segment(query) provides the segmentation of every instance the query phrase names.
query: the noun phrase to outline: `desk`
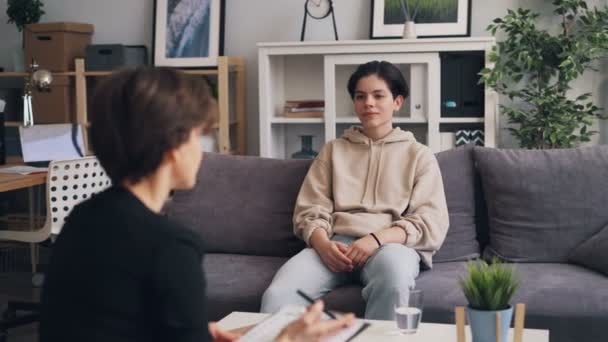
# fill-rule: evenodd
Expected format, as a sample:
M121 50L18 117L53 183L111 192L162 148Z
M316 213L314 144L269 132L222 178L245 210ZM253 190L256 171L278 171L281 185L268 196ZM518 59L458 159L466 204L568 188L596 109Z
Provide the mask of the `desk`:
M38 173L26 175L4 173L0 173L0 192L5 192L28 188L29 224L30 231L35 231L35 226L34 217L36 213L40 215L40 202L36 206L35 194L34 190L39 186L45 184L47 173L43 172L44 173ZM32 243L30 245L30 252L32 260L32 273L36 274L36 268L38 256L36 245ZM39 200L41 196L37 196Z
M46 172L44 173L40 173L25 175L4 173L0 173L0 192L6 192L26 188L31 189L35 186L45 184L46 182Z

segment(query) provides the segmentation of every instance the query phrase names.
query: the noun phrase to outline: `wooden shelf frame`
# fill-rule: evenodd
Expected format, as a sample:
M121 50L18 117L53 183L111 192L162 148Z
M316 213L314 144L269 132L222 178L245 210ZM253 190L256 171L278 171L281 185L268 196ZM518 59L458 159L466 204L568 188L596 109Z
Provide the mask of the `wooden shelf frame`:
M217 126L218 131L217 138L218 152L225 153L246 155L246 67L244 57L235 57L219 56L217 69L189 69L180 71L188 74L197 75L218 75L218 121ZM75 71L63 72L53 72L53 76L70 76L75 78L76 121L85 127L89 127L87 107L87 77L109 76L113 71L85 71L85 60L78 57L75 61ZM230 91L231 73L235 74L234 85L235 100L234 102L235 120L230 121ZM1 72L0 77L26 77L28 73L16 72ZM235 130L235 146L231 147L230 131L232 125ZM7 122L6 126L19 126L19 122ZM85 147L88 151L88 137L85 129Z

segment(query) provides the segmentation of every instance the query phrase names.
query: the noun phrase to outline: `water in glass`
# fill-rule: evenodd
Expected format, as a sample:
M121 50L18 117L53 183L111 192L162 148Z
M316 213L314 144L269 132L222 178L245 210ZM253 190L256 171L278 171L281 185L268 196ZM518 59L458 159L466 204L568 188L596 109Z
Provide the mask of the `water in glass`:
M416 332L418 328L421 318L422 314L422 310L419 308L402 306L395 309L395 317L399 331L404 334L411 334Z
M415 289L411 289L407 297L405 303L402 298L397 304L396 302L394 308L396 325L400 334L412 334L416 332L421 321L423 308L423 294L422 290Z

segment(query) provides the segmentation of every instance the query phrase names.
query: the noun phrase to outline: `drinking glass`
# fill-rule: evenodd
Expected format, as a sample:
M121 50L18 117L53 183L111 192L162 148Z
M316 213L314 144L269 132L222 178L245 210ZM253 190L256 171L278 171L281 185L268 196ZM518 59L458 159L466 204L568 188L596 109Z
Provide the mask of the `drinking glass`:
M422 317L423 303L423 290L413 289L409 291L409 295L406 302L395 303L395 319L398 330L401 334L414 334L417 330Z

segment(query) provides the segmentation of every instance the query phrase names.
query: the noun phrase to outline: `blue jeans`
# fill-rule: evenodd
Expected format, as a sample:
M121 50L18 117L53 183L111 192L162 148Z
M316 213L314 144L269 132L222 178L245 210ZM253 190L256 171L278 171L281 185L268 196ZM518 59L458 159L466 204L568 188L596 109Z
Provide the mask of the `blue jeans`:
M300 288L314 298L319 298L338 287L350 284L363 284L362 296L366 302L365 319L375 319L390 320L394 319L394 309L395 305L407 303L409 292L415 285L415 280L419 273L419 266L420 258L415 250L400 244L386 244L379 249L366 262L364 266L351 272L342 272L334 273L327 268L316 251L311 248L306 248L286 262L278 271L262 298L261 312L270 313L277 311L281 306L290 304L301 305L309 305L295 291ZM349 245L358 238L336 235L331 239Z

